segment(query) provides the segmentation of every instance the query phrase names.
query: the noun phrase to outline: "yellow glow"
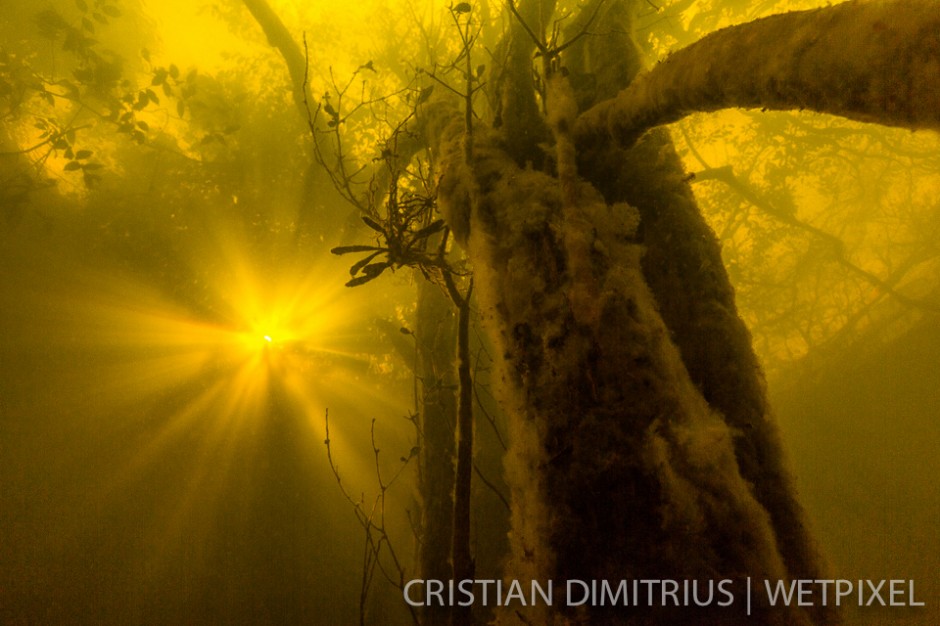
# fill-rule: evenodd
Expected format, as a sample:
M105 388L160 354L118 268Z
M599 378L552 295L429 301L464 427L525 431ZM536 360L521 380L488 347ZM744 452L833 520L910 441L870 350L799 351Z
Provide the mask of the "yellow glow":
M80 255L55 245L38 252L24 242L22 255L11 254L13 267L25 268L11 276L0 296L0 306L10 312L24 311L4 341L22 354L41 354L50 347L63 356L49 363L49 377L71 381L31 402L32 412L69 415L68 426L78 432L114 432L116 439L134 428L141 432L84 496L87 506L106 507L165 465L168 458L177 459L180 482L163 509L165 519L153 528L155 546L174 541L172 537L210 532L214 507L251 459L272 453L263 444L280 422L295 423L303 457L324 462L324 412L328 407L334 416L330 436L334 455L341 460L344 477L352 481L367 474L369 458L363 456L362 442L372 416L399 415L406 411L368 377L369 354L356 346L375 307L375 293L344 288L348 262L334 257L316 258L273 241L276 253L254 249L231 230L215 224L212 234L180 253L204 289L199 292L173 292L148 275L123 271L104 260ZM316 479L328 483L333 478L323 469ZM85 461L63 457L61 462L79 466Z

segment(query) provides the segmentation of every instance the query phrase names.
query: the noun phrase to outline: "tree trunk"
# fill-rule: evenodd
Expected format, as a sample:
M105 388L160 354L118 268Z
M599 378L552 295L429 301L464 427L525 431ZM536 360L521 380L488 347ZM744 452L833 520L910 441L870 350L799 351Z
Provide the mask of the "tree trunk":
M465 296L460 294L451 275L446 275L445 279L451 298L457 309L457 363L458 385L456 441L456 454L453 521L453 536L451 554L453 569L452 580L472 580L476 572L471 550L471 485L473 461L473 383L471 373L469 334L471 312L470 299L472 292L472 280ZM453 608L451 624L455 626L469 626L472 622L471 606L457 606Z
M447 580L452 577L451 551L453 538L455 433L457 409L457 388L455 356L456 323L453 304L438 286L420 278L417 283L418 297L415 330L418 360L416 374L419 380L419 490L422 501L419 551L420 577L424 579ZM426 624L449 624L450 609L446 607L428 606L423 609L422 622Z
M459 117L447 125L438 106L431 128L442 172L440 199L445 215L466 225L460 239L473 261L481 313L501 355L501 395L510 423L512 445L506 464L513 497L511 551L506 578L556 582L554 606L512 607L532 623L731 624L805 624L837 621L836 615L794 607L766 607L753 593L750 617L746 613L746 579L820 578L819 560L802 523L767 406L762 378L746 329L738 317L717 241L698 211L666 135L653 135L629 152L608 145L602 139L573 146L577 98L559 74L547 77L547 121L557 143L554 171L547 173L519 166L504 134L477 132L473 161L464 162ZM629 606L566 606L564 580L607 580L615 586L621 580L696 580L703 595L720 580L729 580L733 606L691 606L629 596ZM592 71L574 49L569 57L581 73ZM583 104L604 96L604 81L591 81L596 91ZM596 72L604 71L604 60L594 53Z
M569 617L597 623L618 623L629 617L648 623L709 620L713 623L744 623L743 576L786 580L788 571L780 554L770 516L754 496L737 463L732 428L709 405L691 379L644 278L636 227L640 215L625 203L608 208L597 194L582 188L583 203L576 219L563 218L559 184L546 174L519 169L495 147L488 150L478 141L475 182L481 193L474 199L468 248L474 260L481 309L502 353L502 393L510 419L512 447L506 470L513 487L512 554L508 577L533 580L600 579L733 579L736 609L634 607L581 609ZM766 612L756 609L762 624L810 623L798 610ZM540 606L529 609L532 623L552 623L552 608ZM572 280L572 268L578 268L579 280Z

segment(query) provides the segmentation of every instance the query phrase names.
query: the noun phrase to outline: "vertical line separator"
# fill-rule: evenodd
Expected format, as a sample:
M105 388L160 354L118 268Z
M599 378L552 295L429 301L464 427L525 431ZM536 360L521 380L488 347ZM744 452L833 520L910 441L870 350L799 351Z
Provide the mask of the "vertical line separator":
M750 617L751 615L751 578L749 575L746 579L747 583L746 597L747 611L747 616Z

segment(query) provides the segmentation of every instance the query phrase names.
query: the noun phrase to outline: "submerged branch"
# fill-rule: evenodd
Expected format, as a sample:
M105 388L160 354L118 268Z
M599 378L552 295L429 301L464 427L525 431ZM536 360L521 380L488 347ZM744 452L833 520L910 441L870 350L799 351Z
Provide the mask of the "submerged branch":
M255 19L265 34L270 45L279 51L288 69L293 87L295 104L302 114L304 114L307 88L306 76L307 68L307 62L305 54L278 15L265 0L242 0L245 6Z
M785 110L807 109L860 121L914 129L940 129L940 13L935 2L927 0L905 0L887 3L848 2L830 7L778 15L720 30L681 50L642 75L615 97L590 109L579 118L575 132L582 143L608 134L628 146L651 128L679 120L688 114L740 107Z

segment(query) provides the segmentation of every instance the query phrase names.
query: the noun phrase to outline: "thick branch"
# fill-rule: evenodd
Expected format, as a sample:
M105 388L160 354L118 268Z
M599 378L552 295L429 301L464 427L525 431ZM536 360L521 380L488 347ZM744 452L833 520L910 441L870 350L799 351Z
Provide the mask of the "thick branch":
M287 66L291 79L295 104L305 117L306 111L304 100L306 85L306 76L307 62L303 51L288 30L281 19L271 8L266 0L243 0L244 4L263 30L271 46L276 47L281 54Z
M522 164L530 162L537 166L544 159L544 152L538 144L549 140L550 134L542 119L533 83L532 53L536 48L533 40L534 28L541 32L555 9L555 0L527 0L509 5L520 17L511 23L508 39L504 42L506 54L502 90L502 124L506 137L506 144L516 162Z
M628 146L650 128L679 120L690 113L714 111L726 108L808 109L861 121L915 129L940 129L940 11L932 0L906 0L888 3L847 2L833 7L784 14L721 30L676 53L641 76L617 96L590 109L578 119L577 134L582 141L609 134Z

